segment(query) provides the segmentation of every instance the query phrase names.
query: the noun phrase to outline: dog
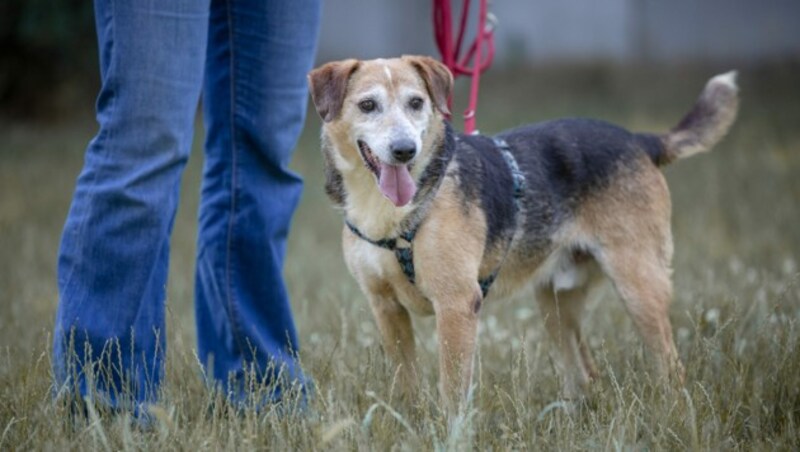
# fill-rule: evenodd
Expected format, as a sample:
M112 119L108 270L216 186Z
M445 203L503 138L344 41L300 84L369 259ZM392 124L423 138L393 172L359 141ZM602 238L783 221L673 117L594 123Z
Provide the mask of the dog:
M673 244L670 225L671 203L668 186L659 167L710 149L727 133L739 110L735 71L711 78L693 108L669 133L633 133L610 123L591 119L560 119L514 128L493 137L457 134L446 120L453 78L446 66L425 56L405 56L393 59L347 60L328 63L308 73L312 101L322 120L321 147L325 165L325 191L334 205L344 213L342 237L346 265L370 303L388 357L397 364L401 387L413 388L416 371L414 336L410 314L435 315L439 344L439 389L447 409L457 409L467 396L471 383L479 314L485 303L532 286L548 332L559 350L557 362L565 398L580 398L598 372L580 330L587 293L606 277L611 281L655 362L658 375L682 382L684 372L674 344L668 312L672 296L671 267Z

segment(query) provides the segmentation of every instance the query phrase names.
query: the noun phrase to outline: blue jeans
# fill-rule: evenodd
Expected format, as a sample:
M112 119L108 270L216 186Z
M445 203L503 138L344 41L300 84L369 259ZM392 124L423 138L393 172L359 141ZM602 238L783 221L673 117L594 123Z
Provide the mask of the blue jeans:
M102 86L97 103L99 131L89 144L64 229L58 261L59 304L54 332L54 371L58 390L72 390L102 399L111 406L155 400L164 369L166 284L170 236L178 202L180 178L190 152L195 114L202 92L204 124L207 132L199 222L195 302L199 358L206 367L206 373L236 397L242 395L244 371L255 369L270 379L280 368L285 376L303 380L293 358L298 346L287 294L281 274L290 219L301 195L302 180L286 168L304 122L307 93L305 76L313 62L320 15L320 0L160 0L154 2L95 0L95 13L99 44Z

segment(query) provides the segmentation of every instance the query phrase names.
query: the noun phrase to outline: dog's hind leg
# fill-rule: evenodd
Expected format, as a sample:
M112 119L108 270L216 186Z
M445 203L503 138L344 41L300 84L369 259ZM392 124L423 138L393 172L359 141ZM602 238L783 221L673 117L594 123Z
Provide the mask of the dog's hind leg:
M668 188L663 174L647 160L643 159L629 162L619 170L609 186L584 201L577 220L580 230L585 231L591 253L603 271L613 283L646 346L654 355L658 372L662 377L673 376L682 381L683 373L674 342L668 312L672 297L671 264L673 245L670 227L671 205Z
M683 382L683 371L673 339L672 329L668 313L672 295L672 286L669 268L659 256L650 249L635 249L627 247L620 249L605 249L599 260L604 270L613 283L647 348L654 354L658 372L661 377L674 377Z
M555 291L552 285L548 284L537 289L536 298L544 318L545 327L560 352L556 361L562 374L563 388L563 396L568 399L580 398L591 381L597 377L597 371L589 350L581 335L581 322L589 287L585 285L571 290Z

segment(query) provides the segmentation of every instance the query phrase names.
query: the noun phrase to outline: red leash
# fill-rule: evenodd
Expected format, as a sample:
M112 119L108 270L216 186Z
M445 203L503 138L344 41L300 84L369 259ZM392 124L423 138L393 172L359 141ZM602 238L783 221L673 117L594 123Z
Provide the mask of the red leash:
M493 32L494 22L488 13L487 0L480 0L478 20L478 30L475 39L464 56L460 56L465 34L470 5L470 0L463 0L460 22L457 39L453 43L453 34L452 13L450 0L433 0L434 31L436 42L444 63L450 70L454 77L465 75L471 76L471 83L469 103L468 107L464 114L465 123L464 128L465 133L473 133L475 129L475 116L479 90L480 74L491 66L494 55L494 37ZM452 97L449 103L452 108ZM468 65L472 60L472 66Z

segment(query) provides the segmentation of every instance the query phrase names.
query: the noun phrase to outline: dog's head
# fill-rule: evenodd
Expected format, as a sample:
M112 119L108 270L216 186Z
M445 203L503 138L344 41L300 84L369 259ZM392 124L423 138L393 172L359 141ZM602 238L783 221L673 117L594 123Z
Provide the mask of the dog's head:
M317 111L324 122L325 131L336 144L334 152L354 170L371 172L382 194L398 207L411 201L416 191L416 183L411 173L416 164L426 165L430 158L432 130L441 130L443 115L448 114L447 103L453 83L452 75L444 65L429 57L405 56L397 59L363 61L347 60L328 63L310 72L309 77L310 91Z

